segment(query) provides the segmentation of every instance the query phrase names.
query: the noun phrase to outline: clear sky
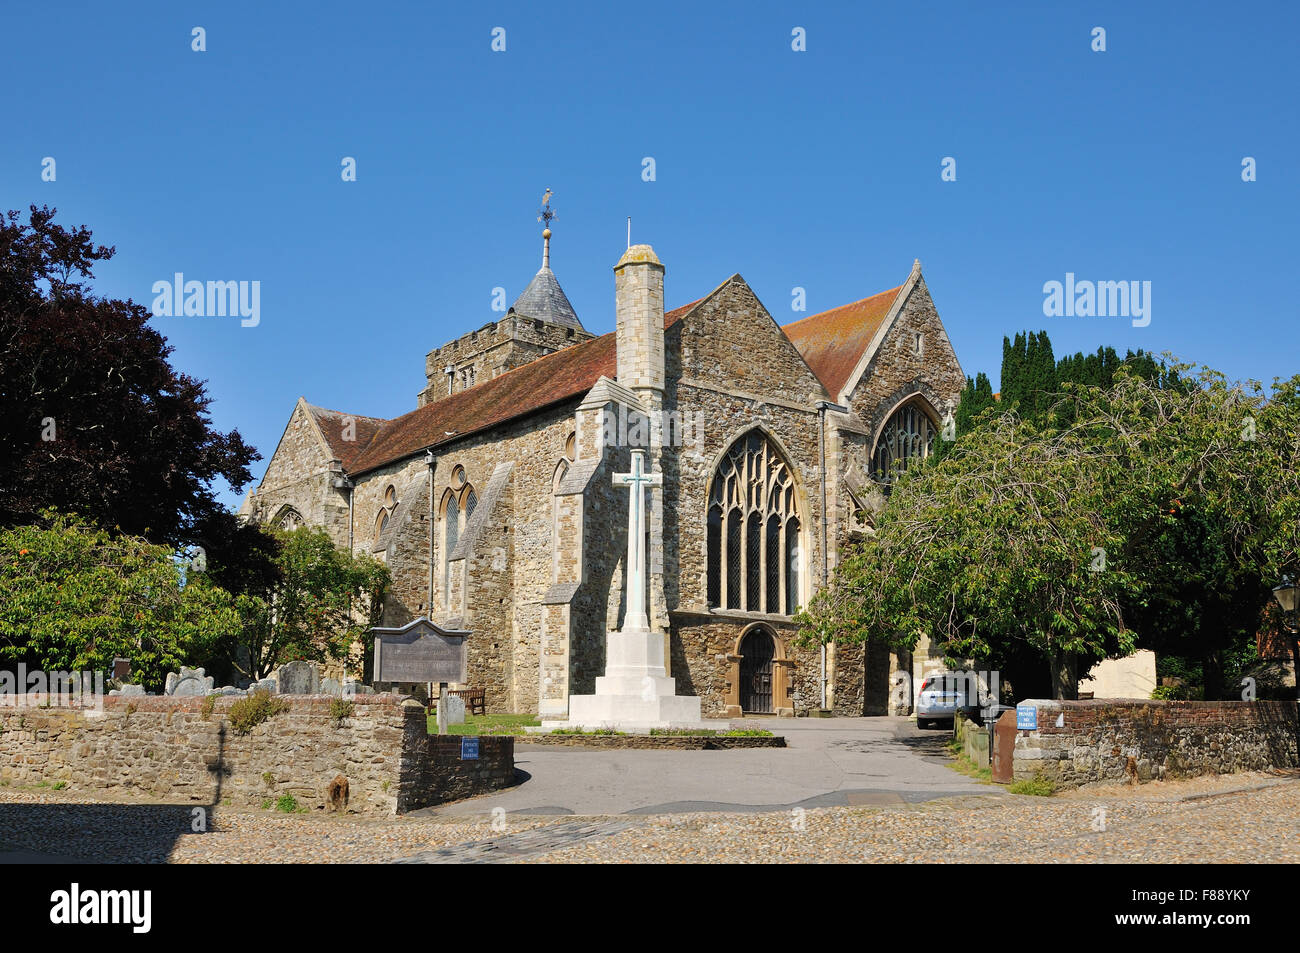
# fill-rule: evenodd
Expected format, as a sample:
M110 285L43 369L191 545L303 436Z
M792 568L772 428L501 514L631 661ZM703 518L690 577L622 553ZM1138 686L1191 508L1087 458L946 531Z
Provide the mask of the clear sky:
M541 264L537 207L547 186L556 192L552 266L588 330L613 329L613 266L624 249L629 214L634 241L651 243L666 266L667 306L689 303L739 271L781 324L903 283L917 257L965 371L998 374L1002 335L1045 327L1059 354L1102 345L1174 352L1245 379L1299 372L1297 54L1297 3L688 3L223 3L7 3L0 15L5 132L0 148L0 208L55 205L63 225L87 224L118 256L97 271L97 292L153 304L152 284L182 271L187 279L260 281L260 324L245 328L233 317L157 317L180 369L207 380L217 427L237 428L269 458L298 395L328 408L390 418L414 408L428 350L494 319L492 288L513 300ZM1070 272L1080 280L1151 282L1150 324L1135 328L1128 317L1045 317L1043 285ZM792 288L806 288L807 313L791 312ZM1242 182L1242 159L1255 158L1258 181ZM357 181L342 181L342 158L356 158ZM956 181L941 181L943 158L956 159ZM192 51L193 27L206 30L206 52ZM43 158L55 158L56 181L42 181ZM493 28L505 28L505 52L492 51ZM1105 28L1106 51L1094 52L1093 28ZM794 28L806 30L806 51L792 50ZM643 181L643 158L655 159L655 181Z

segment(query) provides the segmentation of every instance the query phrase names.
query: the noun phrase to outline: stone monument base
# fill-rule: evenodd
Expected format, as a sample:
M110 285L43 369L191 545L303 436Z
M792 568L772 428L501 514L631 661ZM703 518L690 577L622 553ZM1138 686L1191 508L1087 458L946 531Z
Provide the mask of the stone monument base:
M542 721L542 729L573 728L647 732L653 728L704 728L699 697L675 695L675 679L668 677L664 665L664 634L653 630L635 629L608 634L606 675L596 678L595 695L570 695L567 720Z

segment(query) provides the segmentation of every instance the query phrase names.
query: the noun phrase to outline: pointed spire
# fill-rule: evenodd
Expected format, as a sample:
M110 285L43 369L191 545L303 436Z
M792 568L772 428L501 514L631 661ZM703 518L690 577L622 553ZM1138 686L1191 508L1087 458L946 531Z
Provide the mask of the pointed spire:
M544 193L542 206L539 212L538 221L544 223L543 235L544 243L542 269L549 270L549 243L551 235L550 223L557 215L550 206L550 201L553 195L552 190L548 187Z
M514 303L510 311L550 323L585 330L551 270L549 262L550 221L557 216L549 204L554 193L548 188L543 197L543 204L537 220L544 223L542 267Z

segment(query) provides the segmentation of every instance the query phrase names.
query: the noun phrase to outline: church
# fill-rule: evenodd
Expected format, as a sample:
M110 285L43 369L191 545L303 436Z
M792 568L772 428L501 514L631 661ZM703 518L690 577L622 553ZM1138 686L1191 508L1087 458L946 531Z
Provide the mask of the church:
M661 483L646 492L645 605L651 627L665 634L665 665L680 694L698 696L705 718L826 711L849 715L909 713L920 674L943 666L924 645L907 654L864 645L800 648L792 616L829 577L845 544L870 533L892 471L928 454L957 401L965 379L916 260L901 285L781 326L738 273L689 303L665 310L665 267L649 244L630 245L613 267L615 331L598 337L587 331L551 270L548 215L541 268L505 315L428 352L416 409L390 420L322 408L299 398L260 484L243 503L243 516L276 527L323 527L338 545L385 561L393 578L382 624L397 627L424 615L443 627L468 630L470 685L485 690L488 712L526 712L563 721L572 696L589 694L604 668L605 632L618 631L624 614L629 494L613 480L638 448Z

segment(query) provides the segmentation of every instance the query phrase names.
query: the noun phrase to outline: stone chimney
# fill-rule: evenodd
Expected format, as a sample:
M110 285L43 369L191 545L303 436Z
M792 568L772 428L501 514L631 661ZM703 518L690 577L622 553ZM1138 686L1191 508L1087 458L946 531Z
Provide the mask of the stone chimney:
M638 244L629 247L614 269L616 278L616 332L617 378L619 384L634 391L647 388L663 391L665 375L664 354L664 268L650 245Z

